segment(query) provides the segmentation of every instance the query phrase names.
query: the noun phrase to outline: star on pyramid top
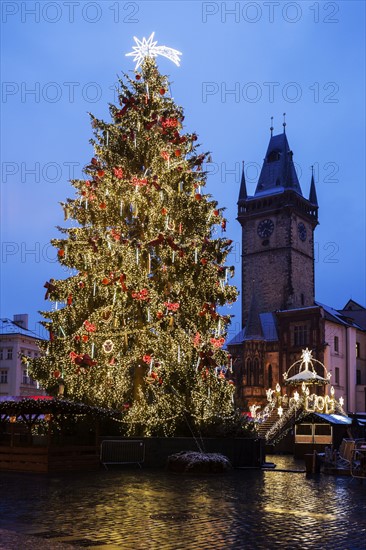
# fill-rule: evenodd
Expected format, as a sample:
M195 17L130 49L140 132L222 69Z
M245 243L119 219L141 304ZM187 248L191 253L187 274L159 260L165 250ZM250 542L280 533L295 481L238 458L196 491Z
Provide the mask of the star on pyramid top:
M137 45L132 47L133 51L126 54L126 56L131 56L135 59L133 59L136 63L135 69L137 69L142 63L145 57L150 57L155 58L159 55L163 56L170 60L178 66L180 65L180 57L182 54L182 52L166 46L157 46L157 41L154 41L154 31L147 40L145 37L140 41L137 37L133 37L136 44Z

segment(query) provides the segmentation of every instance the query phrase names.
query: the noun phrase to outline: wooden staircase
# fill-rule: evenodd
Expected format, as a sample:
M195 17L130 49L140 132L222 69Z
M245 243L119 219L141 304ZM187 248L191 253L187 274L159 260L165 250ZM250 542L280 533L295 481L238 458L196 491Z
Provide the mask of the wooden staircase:
M276 408L275 408L267 419L262 423L258 425L258 432L260 436L260 437L265 439L267 433L277 421L279 417L278 418L278 413Z

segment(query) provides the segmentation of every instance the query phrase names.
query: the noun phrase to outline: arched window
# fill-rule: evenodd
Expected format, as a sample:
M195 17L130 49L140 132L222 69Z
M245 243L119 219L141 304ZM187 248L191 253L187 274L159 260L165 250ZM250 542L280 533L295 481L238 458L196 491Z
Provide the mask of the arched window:
M246 361L246 375L243 379L244 384L251 386L253 385L253 363L251 358L247 358Z
M254 370L253 377L253 385L258 386L259 384L259 361L258 357L255 357L253 363L253 372Z
M264 387L264 367L263 362L264 361L260 360L259 373L259 385L262 387Z
M273 382L273 371L271 363L268 367L268 387L271 388L272 388Z

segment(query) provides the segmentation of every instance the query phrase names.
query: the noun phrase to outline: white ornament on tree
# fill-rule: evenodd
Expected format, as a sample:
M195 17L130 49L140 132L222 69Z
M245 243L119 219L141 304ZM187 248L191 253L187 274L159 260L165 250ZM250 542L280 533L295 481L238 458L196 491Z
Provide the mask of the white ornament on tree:
M156 58L158 55L163 56L170 60L179 67L180 63L180 57L183 53L179 51L165 46L157 46L157 41L154 41L154 31L147 40L145 37L141 40L134 36L134 40L137 45L132 47L133 51L126 54L126 56L132 56L134 61L136 62L135 71L141 65L145 57L149 57Z

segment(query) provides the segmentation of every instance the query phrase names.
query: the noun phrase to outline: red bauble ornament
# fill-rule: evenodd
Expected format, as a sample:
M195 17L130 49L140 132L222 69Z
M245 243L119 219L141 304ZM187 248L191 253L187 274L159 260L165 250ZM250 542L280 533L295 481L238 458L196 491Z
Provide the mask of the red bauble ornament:
M219 215L219 211L217 209L213 211L213 215L217 217Z
M178 149L174 151L176 152L174 153L176 157L182 156L181 155L181 151Z
M92 323L87 320L85 320L83 324L85 329L89 332L95 332L96 330L96 325Z
M206 265L208 261L206 258L202 258L200 261L202 265Z
M113 169L113 173L116 178L117 176L117 179L122 179L123 177L123 172L122 168L116 168L118 167L114 168Z
M160 95L165 95L166 91L164 88L161 88L159 91Z
M82 335L82 341L84 342L88 342L89 338L88 335Z
M60 257L64 257L65 253L66 252L62 249L58 250L58 256Z
M99 170L97 173L98 177L102 178L105 174L104 170Z
M99 204L99 206L101 209L105 209L106 208L106 204L107 203L103 202Z
M136 80L140 80L141 79L141 75L140 74L136 74Z
M98 162L96 158L92 158L91 160L91 164L95 166L98 165Z
M195 200L200 201L202 200L202 195L200 193L196 193L195 196Z
M55 378L59 378L61 376L61 372L59 370L55 370L54 372L53 370L53 375Z

